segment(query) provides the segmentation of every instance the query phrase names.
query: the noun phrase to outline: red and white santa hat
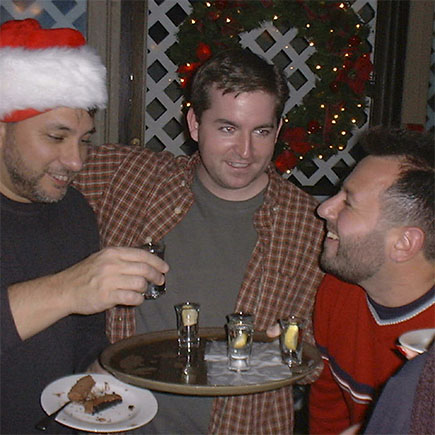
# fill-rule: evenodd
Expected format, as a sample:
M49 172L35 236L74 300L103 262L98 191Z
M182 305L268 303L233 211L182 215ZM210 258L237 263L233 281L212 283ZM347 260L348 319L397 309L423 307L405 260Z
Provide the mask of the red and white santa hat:
M32 19L9 21L0 26L0 122L17 122L58 107L80 108L87 110L105 107L107 101L106 78L106 70L99 57L86 43L85 37L78 31L70 28L50 29L42 29L38 21Z

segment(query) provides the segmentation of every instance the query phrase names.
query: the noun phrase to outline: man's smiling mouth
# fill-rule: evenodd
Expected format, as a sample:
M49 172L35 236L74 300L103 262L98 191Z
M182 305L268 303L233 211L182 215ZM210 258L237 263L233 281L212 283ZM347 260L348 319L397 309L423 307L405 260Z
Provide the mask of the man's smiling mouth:
M335 233L334 233L330 231L328 231L327 234L327 238L335 240L339 240L338 234L337 236Z

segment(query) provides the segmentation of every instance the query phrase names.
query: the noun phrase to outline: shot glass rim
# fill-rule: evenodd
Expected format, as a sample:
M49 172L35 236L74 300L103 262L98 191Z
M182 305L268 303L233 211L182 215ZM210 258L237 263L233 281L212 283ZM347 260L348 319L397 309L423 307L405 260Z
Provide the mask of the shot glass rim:
M289 316L281 318L278 321L279 324L281 329L284 328L282 322L290 322L291 324L291 320L294 319L300 327L306 327L308 321L307 319L300 316L294 315L289 315Z
M174 304L174 307L176 310L181 309L186 305L188 305L194 308L199 311L200 309L200 305L199 303L191 302L186 302L182 303Z
M237 312L230 313L226 315L227 324L232 322L230 321L237 320L237 317L235 316L239 316L239 320L244 321L248 320L252 323L254 323L254 315L250 313L241 311L235 311ZM232 316L234 316L234 319L231 319Z

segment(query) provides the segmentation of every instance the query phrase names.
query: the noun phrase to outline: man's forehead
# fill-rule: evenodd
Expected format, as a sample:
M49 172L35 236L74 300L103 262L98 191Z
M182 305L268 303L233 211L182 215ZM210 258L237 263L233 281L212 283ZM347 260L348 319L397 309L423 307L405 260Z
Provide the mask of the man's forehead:
M397 157L374 156L368 156L361 160L343 183L343 187L351 193L366 192L374 191L378 193L385 190L393 184L399 174L400 165L400 161Z

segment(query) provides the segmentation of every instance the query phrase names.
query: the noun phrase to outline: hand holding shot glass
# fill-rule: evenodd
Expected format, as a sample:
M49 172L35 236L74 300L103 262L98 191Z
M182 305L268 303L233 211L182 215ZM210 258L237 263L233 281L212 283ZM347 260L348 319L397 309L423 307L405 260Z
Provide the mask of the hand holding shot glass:
M283 362L288 365L291 370L296 373L299 371L303 371L303 361L302 357L303 351L303 339L306 326L306 321L303 319L292 315L287 318L279 320L281 330L280 337L280 349Z
M252 345L254 332L253 319L252 315L240 312L227 315L227 332L228 366L229 370L236 371L244 371L249 370L250 364L250 358L252 350Z
M196 303L187 302L181 303L174 306L176 312L178 336L178 342L180 347L185 347L198 346L200 341L198 333L198 325L200 305Z
M164 241L154 242L150 239L143 245L139 247L155 255L164 260L165 246ZM159 285L150 282L147 287L144 293L144 299L156 299L162 295L166 293L166 283Z

